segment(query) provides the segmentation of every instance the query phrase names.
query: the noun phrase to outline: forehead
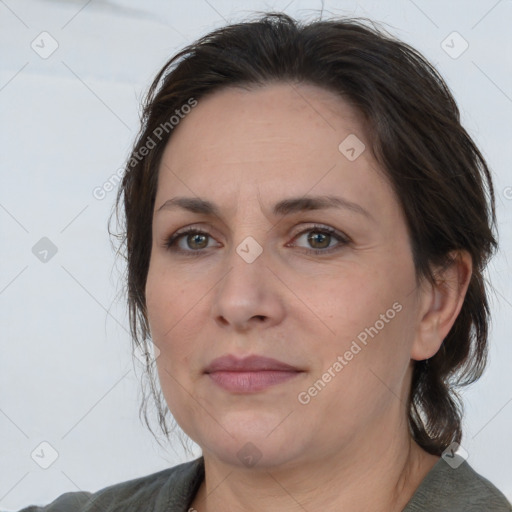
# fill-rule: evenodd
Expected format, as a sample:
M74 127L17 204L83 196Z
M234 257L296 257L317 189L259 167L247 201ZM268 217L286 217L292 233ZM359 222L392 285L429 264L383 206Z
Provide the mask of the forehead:
M338 156L339 138L354 132L363 137L363 129L357 113L351 106L331 92L312 85L300 85L288 83L276 83L249 89L230 87L213 93L199 100L198 104L173 132L169 145L187 150L214 151L216 156L223 157L231 156L241 160L245 154L251 154L256 145L273 153L260 155L261 160L274 159L276 150L288 157L292 156L297 148L308 149L314 155L319 152L334 151L334 155ZM193 151L185 156L189 163L201 158ZM303 144L305 137L309 142L305 148ZM175 156L178 161L184 154Z
M249 197L257 193L263 197L279 198L285 195L302 195L310 191L320 194L329 193L336 189L367 204L384 199L383 195L391 193L388 183L371 154L361 118L356 110L334 93L313 85L279 83L251 89L227 88L199 100L197 105L173 131L162 158L157 197L186 194L217 196L221 201L232 195ZM357 158L347 158L345 140L360 154Z

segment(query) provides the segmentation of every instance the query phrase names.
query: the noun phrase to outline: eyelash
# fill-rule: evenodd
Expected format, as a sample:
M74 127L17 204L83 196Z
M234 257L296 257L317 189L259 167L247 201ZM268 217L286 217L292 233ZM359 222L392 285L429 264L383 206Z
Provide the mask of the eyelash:
M339 244L333 247L326 249L304 249L308 252L320 255L330 254L331 253L341 249L344 246L351 242L349 237L331 228L318 225L313 225L295 235L293 240L295 240L305 233L312 232L331 235L337 239ZM202 234L212 238L208 232L192 227L188 227L181 230L168 237L165 241L164 246L167 250L177 253L184 254L194 257L200 256L205 253L205 249L191 250L183 250L176 247L176 243L181 238L187 235L194 234Z

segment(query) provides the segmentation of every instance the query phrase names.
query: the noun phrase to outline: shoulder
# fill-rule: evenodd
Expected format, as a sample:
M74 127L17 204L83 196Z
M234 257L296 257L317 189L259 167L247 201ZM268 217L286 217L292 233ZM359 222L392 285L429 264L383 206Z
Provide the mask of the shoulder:
M133 512L146 509L155 512L181 509L185 510L197 490L204 476L204 468L202 456L196 460L178 465L149 475L112 485L93 493L83 491L66 493L60 496L47 506L31 506L23 509L18 512L96 512L100 511L105 512Z
M418 488L403 512L423 512L443 510L449 510L453 512L512 512L512 506L503 493L488 480L479 474L465 461L455 468L449 465L442 457L427 475Z

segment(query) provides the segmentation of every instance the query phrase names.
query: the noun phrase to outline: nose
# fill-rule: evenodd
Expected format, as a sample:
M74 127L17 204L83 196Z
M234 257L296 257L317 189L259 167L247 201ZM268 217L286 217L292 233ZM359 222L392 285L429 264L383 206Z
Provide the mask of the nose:
M266 257L265 250L252 262L245 261L234 249L227 263L227 271L216 287L212 300L212 315L218 325L224 328L229 327L237 331L241 332L256 328L266 328L278 324L283 320L285 313L283 286L268 266L269 261Z

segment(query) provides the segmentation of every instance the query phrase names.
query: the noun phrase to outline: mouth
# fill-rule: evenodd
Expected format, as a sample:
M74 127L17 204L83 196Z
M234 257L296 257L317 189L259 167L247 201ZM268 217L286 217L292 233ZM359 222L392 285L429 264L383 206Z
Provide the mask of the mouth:
M228 355L216 359L205 369L204 373L217 385L225 390L234 393L251 393L261 391L268 388L285 382L296 377L304 371L278 360L254 355L239 359L232 355Z

